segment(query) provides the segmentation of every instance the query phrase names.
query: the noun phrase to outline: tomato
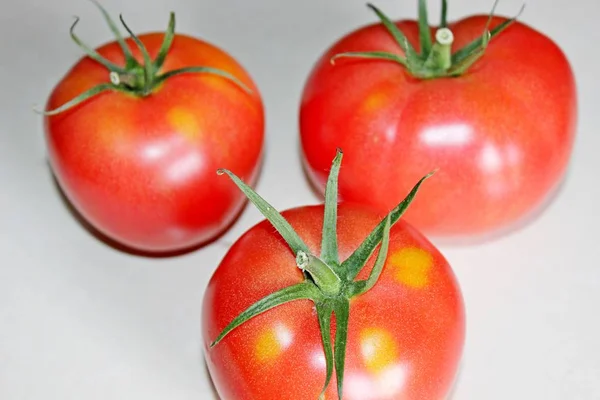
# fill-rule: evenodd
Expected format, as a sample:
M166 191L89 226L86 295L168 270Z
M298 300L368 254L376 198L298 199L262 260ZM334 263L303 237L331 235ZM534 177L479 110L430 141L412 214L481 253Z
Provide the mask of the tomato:
M459 286L448 262L432 243L407 222L398 219L408 203L404 201L385 218L362 205L343 202L337 208L337 218L330 213L337 207L334 193L323 205L300 206L273 216L273 207L265 203L260 208L268 219L252 227L234 243L210 279L203 302L202 328L207 366L221 399L318 399L327 379L328 351L331 357L332 343L336 374L327 386L324 399L338 398L337 386L346 400L409 399L443 399L449 394L462 353L465 331L465 313ZM378 275L370 289L356 296L352 286ZM361 253L359 266L366 264L354 280L356 256ZM377 260L369 255L380 242ZM315 261L313 268L305 267L308 279L299 268ZM341 288L333 284L341 276ZM287 231L279 216L291 227Z
M512 231L527 223L549 203L563 178L570 159L575 136L577 108L576 89L573 72L563 52L549 37L514 19L476 15L447 24L444 16L439 28L428 26L424 1L420 1L420 20L391 21L379 10L371 5L382 21L356 29L344 36L326 50L316 63L305 84L300 106L300 131L303 160L310 180L318 191L324 190L328 161L339 146L348 154L347 173L340 181L340 195L343 199L368 205L385 213L394 206L416 178L431 169L439 169L435 181L423 189L419 202L407 212L405 218L431 239L479 241Z
M260 93L248 73L231 55L210 43L182 34L174 34L174 16L172 15L167 32L154 32L110 42L93 51L76 63L57 84L50 95L46 107L45 128L50 164L60 186L77 211L96 229L111 240L132 250L155 253L178 251L209 242L229 227L241 211L245 200L244 196L217 178L215 170L224 165L252 183L257 179L263 151L264 131L264 111ZM102 9L109 23L113 23Z

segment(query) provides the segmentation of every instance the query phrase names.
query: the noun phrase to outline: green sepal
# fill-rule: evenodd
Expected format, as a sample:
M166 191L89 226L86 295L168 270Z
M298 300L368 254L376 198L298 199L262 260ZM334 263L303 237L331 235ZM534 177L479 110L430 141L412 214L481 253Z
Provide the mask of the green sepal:
M211 344L210 347L214 347L216 345L233 330L250 319L262 313L280 305L293 301L307 299L317 302L322 300L321 293L315 285L309 281L304 281L298 284L284 288L265 297L253 304L241 313L228 324Z
M419 0L418 9L418 15L419 35L420 39L421 51L422 58L427 56L430 52L433 44L429 25L427 5L427 0Z
M323 399L324 395L333 375L333 352L330 333L331 331L331 319L333 311L333 305L331 300L324 300L326 301L318 302L315 304L321 332L321 336L326 364L326 377L324 385L318 399Z
M106 10L95 0L91 0L101 12L105 21L114 35L123 53L125 60L125 66L118 65L101 56L97 51L86 44L75 34L74 30L79 20L77 17L70 29L70 36L77 46L91 59L97 62L107 69L110 77L110 82L102 83L51 110L45 111L34 110L47 116L55 115L65 111L89 99L102 92L110 89L140 97L144 97L150 95L156 87L173 76L185 73L211 73L227 79L231 81L248 93L252 93L251 89L237 78L228 72L213 67L195 66L182 68L164 73L160 75L158 73L164 63L175 36L175 16L173 12L170 13L169 24L165 33L164 38L156 58L152 60L147 49L138 36L134 34L125 22L122 16L118 16L121 22L140 51L143 58L143 64L136 60L119 29Z
M397 205L374 229L361 244L342 264L342 269L346 271L348 281L354 280L366 263L379 243L382 241L385 227L389 217L389 223L392 226L401 218L416 195L420 187L424 181L433 175L435 170L419 180L402 202Z
M125 70L130 69L136 66L139 66L139 64L132 54L131 50L125 41L118 27L108 13L105 8L100 5L96 0L91 0L101 12L109 28L115 37L125 57L126 63Z
M168 52L171 46L174 39L175 27L175 15L172 11L170 14L168 26L164 36L164 38L158 53L154 61L154 67L157 72L162 68Z
M335 60L339 58L355 58L376 59L397 62L403 66L407 66L407 61L402 57L398 55L391 53L379 51L374 51L372 52L350 52L340 53L333 56L330 60L332 64L335 64Z
M126 88L114 85L109 83L105 83L93 87L55 109L47 111L38 111L45 115L50 116L58 114L79 104L91 98L96 96L101 93L108 91L119 91L123 93L130 93Z
M375 6L370 3L366 5L373 10L376 14L384 26L391 35L396 41L405 54L407 65L411 68L418 65L420 63L420 59L418 54L412 45L401 31L390 18L385 15L382 11Z
M339 265L337 235L337 217L338 195L338 177L343 154L341 150L337 149L335 158L334 158L325 188L324 211L324 218L322 231L321 258L324 262L334 266Z
M74 31L79 21L79 17L75 17L75 20L72 25L69 32L72 39L90 58L99 63L111 71L122 73L126 72L125 68L119 66L113 63L100 55L97 51L90 47L86 44L76 35Z
M452 38L445 42L436 38L433 42L430 28L428 24L428 14L426 0L418 0L418 17L419 37L421 52L417 53L412 45L404 34L391 19L376 7L369 3L367 4L376 14L383 26L396 42L404 53L404 57L387 51L370 50L342 52L331 57L330 61L334 63L337 58L346 57L385 60L397 62L403 66L409 74L419 79L430 79L461 76L484 54L490 40L499 34L512 24L524 10L524 5L517 16L503 22L490 31L489 26L499 0L495 1L483 34L463 48L459 49L456 53L451 54ZM448 0L442 0L441 5L442 10L441 15L440 29L448 29L447 13L448 9Z
M485 47L476 50L470 54L464 59L459 63L453 66L448 72L448 76L459 76L463 74L479 59L485 54Z
M209 67L185 67L183 68L169 71L162 74L158 76L155 80L155 84L158 84L174 76L179 75L186 73L206 73L216 75L224 78L229 80L238 86L246 92L250 94L253 92L249 87L234 76L226 71L215 68Z
M491 12L482 35L468 44L452 55L452 62L453 68L457 68L467 60L473 60L473 56L477 54L477 55L481 56L486 48L491 39L497 36L517 20L524 10L524 4L521 8L518 14L512 18L504 21L493 29L489 30L490 23L493 17L498 0L495 1L494 6ZM468 65L469 67L475 61L471 61Z
M220 175L227 174L238 187L258 209L262 214L273 226L279 233L292 250L295 256L296 256L300 250L310 255L311 253L307 246L294 230L292 227L277 210L240 179L233 173L226 169L220 169L216 172Z
M330 243L322 242L323 254L328 256L327 262L309 252L304 244L284 218L268 203L230 171L223 169L219 170L218 174L227 174L284 238L296 255L296 265L307 273L305 281L278 291L258 301L234 318L212 343L211 348L215 345L232 330L254 316L285 302L300 299L309 299L314 302L320 330L325 360L325 382L318 399L322 400L333 376L333 369L336 373L338 398L342 399L350 309L350 299L372 289L380 277L388 254L391 226L400 218L415 196L420 186L433 172L422 178L400 204L386 216L348 259L338 266L339 271L349 268L343 275L336 274L333 260L339 260L336 223L337 211L332 207L337 206L337 187L342 157L342 151L338 149L330 170L326 188L323 224L323 241L329 236ZM381 245L368 279L355 282L354 278L366 264L379 243ZM331 338L331 318L335 316L336 331L333 346Z
M443 28L444 28L448 26L447 17L448 9L448 5L447 0L442 0L441 5L441 14L440 27Z
M345 370L346 349L348 333L349 315L349 300L345 298L339 298L334 304L334 312L336 320L336 331L334 349L334 358L337 383L338 398L342 400L344 374Z
M122 24L140 51L144 60L143 64L144 82L144 86L141 93L145 94L149 93L153 85L154 75L155 75L154 66L148 51L144 44L132 30L128 26L125 22L121 14L119 17Z
M348 297L352 297L360 295L370 290L377 282L380 276L386 261L388 253L391 227L390 218L390 214L385 218L385 222L381 244L375 263L368 278L369 279L354 282L348 286Z

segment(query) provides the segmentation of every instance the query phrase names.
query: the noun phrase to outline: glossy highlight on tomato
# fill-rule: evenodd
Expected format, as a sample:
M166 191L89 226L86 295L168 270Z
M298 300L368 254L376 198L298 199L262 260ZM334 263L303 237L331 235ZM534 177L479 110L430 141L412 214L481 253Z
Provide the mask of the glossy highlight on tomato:
M48 99L44 124L51 167L60 186L77 211L96 229L119 244L136 251L155 253L179 251L210 241L229 227L246 203L243 195L216 177L214 170L225 165L252 184L257 178L263 153L264 131L264 113L262 100L257 87L243 66L225 51L206 41L182 34L174 34L174 16L167 31L142 34L104 44L77 62L56 85ZM51 112L96 88L104 89L58 112ZM95 52L103 59L99 62L93 58ZM102 9L109 24L113 24Z
M475 15L450 23L443 20L439 26L427 27L425 1L420 1L420 21L402 20L385 27L386 16L373 6L382 21L358 28L331 45L317 61L306 82L301 102L299 123L304 164L310 180L320 193L324 190L327 166L337 147L343 147L348 160L338 186L341 198L373 207L385 213L396 204L417 177L432 169L438 169L435 181L423 188L419 200L405 215L407 220L432 239L478 241L506 233L528 222L549 203L564 177L570 159L576 131L577 102L574 75L566 56L550 38L523 23L502 17ZM427 48L439 51L429 61L419 55L427 41L425 35L436 39ZM403 41L394 39L398 30L415 51L403 49ZM478 40L480 45L473 53L459 52ZM444 52L443 41L450 43Z
M291 235L270 204L252 200L268 218L249 229L231 247L211 278L204 296L202 312L202 329L206 362L219 397L224 400L294 399L342 398L350 400L417 399L443 400L448 396L456 376L465 338L465 313L460 288L449 264L439 250L411 225L399 218L410 201L406 200L384 219L372 210L361 205L337 202L333 193L325 204L292 208L280 214L298 236ZM352 270L358 253L365 263L354 281L343 278ZM368 281L373 285L364 292L353 289ZM329 377L328 366L335 361L336 375ZM334 283L336 274L345 282L340 289ZM381 242L377 257L368 255ZM310 258L315 264L302 270ZM333 354L328 362L328 351Z

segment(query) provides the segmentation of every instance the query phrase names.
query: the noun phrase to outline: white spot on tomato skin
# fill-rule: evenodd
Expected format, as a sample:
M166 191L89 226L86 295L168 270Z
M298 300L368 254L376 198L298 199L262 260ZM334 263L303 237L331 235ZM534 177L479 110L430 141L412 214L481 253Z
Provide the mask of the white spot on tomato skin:
M161 187L170 187L188 184L190 179L196 176L200 176L206 173L207 163L207 159L201 152L194 148L191 148L184 137L178 137L174 138L160 138L147 141L143 147L136 149L138 159L148 167L157 171L157 178L153 183Z
M186 181L191 177L197 174L199 170L202 170L205 160L198 152L191 152L172 163L165 173L169 181L178 183L182 183Z
M364 340L363 340L361 344L361 353L363 358L366 359L371 359L376 356L375 355L377 351L377 346L376 341L372 338L368 338Z
M387 399L391 400L396 399L401 395L405 388L409 371L406 365L399 363L395 363L390 365L378 373L374 374L365 372L349 371L344 380L344 398L351 400L374 400Z
M502 147L493 143L488 143L483 146L479 155L479 165L485 172L494 173L502 171L509 167L518 166L522 159L523 155L520 149L514 144L510 143Z
M344 396L351 400L366 400L373 399L376 394L374 393L373 388L373 383L371 379L367 376L363 374L357 373L346 373L344 381Z
M403 390L407 379L408 371L405 365L401 364L393 364L381 372L377 379L379 390L379 396L382 398L387 398L392 399L397 397Z
M507 163L512 166L520 164L521 160L522 160L523 156L521 149L516 145L511 143L507 145L506 149L507 157Z
M522 181L526 175L522 168L523 153L519 147L512 143L501 146L493 143L487 143L481 150L478 160L480 170L488 176L485 180L485 188L489 196L501 198L518 189Z
M496 145L489 143L483 147L479 156L479 162L480 168L484 171L488 173L495 173L502 169L504 162L501 153Z
M275 326L275 335L279 344L282 349L286 349L292 344L293 340L293 334L289 328L285 324L280 323Z
M163 145L159 143L158 144L154 144L146 146L143 150L142 154L143 158L149 161L152 161L160 159L167 151L167 150L164 145Z
M419 137L420 141L426 145L435 147L458 146L463 146L469 144L473 140L474 134L473 128L469 125L461 123L457 123L455 124L450 124L446 125L429 127L422 132Z
M311 353L310 358L310 362L312 366L319 370L324 370L326 367L326 361L324 353L321 347Z

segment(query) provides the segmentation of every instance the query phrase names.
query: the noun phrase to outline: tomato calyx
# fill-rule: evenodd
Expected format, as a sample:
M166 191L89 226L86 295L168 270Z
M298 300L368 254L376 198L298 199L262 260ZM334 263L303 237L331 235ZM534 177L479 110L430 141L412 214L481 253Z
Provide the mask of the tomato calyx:
M319 258L311 254L308 254L301 250L297 252L296 265L303 271L309 274L312 278L315 284L325 296L334 297L340 294L342 287L342 280L331 267Z
M175 14L171 11L168 25L162 44L156 57L152 59L146 47L125 22L122 15L119 16L120 21L141 54L143 61L139 62L135 57L116 24L105 9L96 0L91 1L98 7L121 49L125 58L125 66L118 65L103 57L95 50L84 43L74 32L75 28L79 21L77 16L70 29L70 35L72 39L86 54L90 58L105 67L108 71L109 82L102 83L91 88L55 109L43 112L47 115L54 115L65 111L101 93L108 91L116 91L140 97L150 96L160 85L173 76L189 73L207 73L217 75L229 80L250 94L252 90L236 77L225 71L217 68L202 66L193 66L162 72L161 71L175 36Z
M295 255L296 266L303 271L304 280L297 284L281 289L266 296L251 305L234 318L219 334L210 345L211 349L217 345L232 331L250 319L270 309L295 300L310 300L314 303L319 323L326 364L326 379L319 398L323 397L332 377L334 369L336 373L338 398L342 398L343 382L351 298L362 294L374 287L381 274L387 257L391 227L399 220L413 200L423 182L436 172L431 172L420 179L405 198L381 221L350 256L341 263L339 259L337 233L338 177L343 156L342 151L338 149L332 165L325 189L324 218L322 232L321 255L315 255L278 211L229 170L221 169L216 172L220 175L226 174L259 210L282 237ZM355 280L378 246L379 250L373 267L367 279ZM331 319L335 315L336 329L334 343L331 342Z
M340 58L360 58L392 61L401 65L412 76L419 79L430 79L460 76L467 72L470 67L484 55L490 41L511 25L520 16L524 9L524 4L516 16L501 23L490 30L490 25L499 0L495 1L482 35L462 48L453 53L451 48L455 37L448 26L447 17L448 4L446 0L442 0L441 22L433 40L429 25L426 0L419 0L418 9L419 38L421 50L419 54L404 34L389 17L371 3L366 5L375 12L381 23L396 42L402 51L403 55L382 51L346 52L335 54L330 60L333 65Z

